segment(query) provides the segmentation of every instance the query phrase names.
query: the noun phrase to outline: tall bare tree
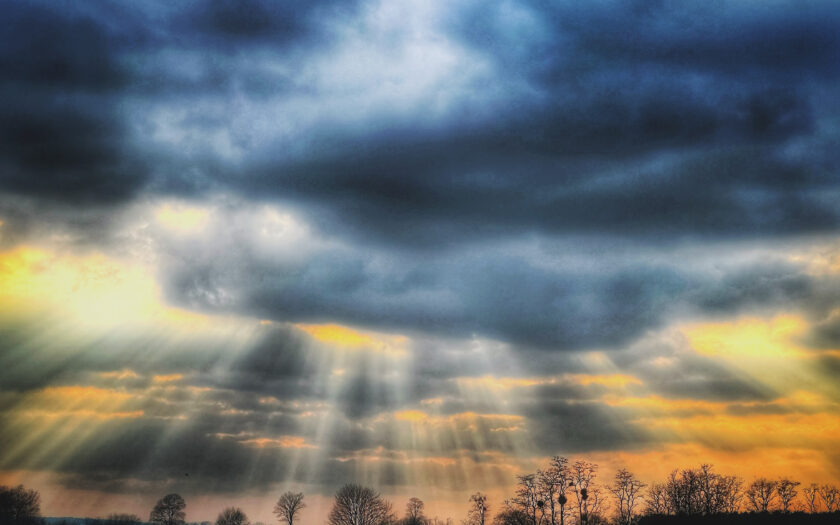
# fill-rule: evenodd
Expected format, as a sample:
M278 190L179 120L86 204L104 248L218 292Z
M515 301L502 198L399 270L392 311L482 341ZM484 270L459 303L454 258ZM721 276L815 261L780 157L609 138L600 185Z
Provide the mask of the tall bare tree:
M149 521L155 524L166 525L183 525L185 522L185 510L186 504L183 498L176 493L172 493L165 496L158 501L151 512Z
M559 456L554 456L549 465L545 470L538 470L537 475L539 488L548 511L549 520L551 525L557 525L557 519L559 515L560 525L565 525L565 506L568 500L566 493L570 480L568 462L567 458Z
M742 480L735 476L727 476L715 473L711 464L702 464L693 477L696 479L697 484L699 504L699 511L706 515L737 512L742 498L741 488L743 484Z
M279 521L283 521L288 525L294 525L295 520L306 506L304 502L304 493L288 491L280 496L274 508L274 513Z
M743 488L743 479L733 474L728 476L722 476L720 482L721 487L722 511L726 513L736 513L740 511L744 495Z
M598 466L599 465L582 460L578 460L570 468L570 486L574 492L578 509L578 519L579 523L586 523L593 509L593 504L596 503L594 496L594 480L597 474Z
M767 512L776 496L776 492L777 482L763 477L755 480L750 484L745 493L751 509L756 512Z
M618 525L628 525L632 523L637 508L641 499L641 491L646 485L636 478L634 474L625 469L621 469L616 473L613 484L608 489L613 495L617 503L616 516Z
M663 483L653 483L648 491L646 502L645 514L650 515L669 515L674 513L673 509L670 504L671 500L668 496L667 486Z
M485 525L486 520L489 508L487 504L487 496L480 492L476 492L470 496L470 507L468 512L467 523L470 525Z
M411 497L406 504L406 513L403 521L404 525L426 525L427 521L424 512L425 505L423 501L415 497Z
M519 475L516 495L513 502L521 508L530 518L532 525L541 525L545 514L545 503L541 495L541 491L538 485L538 480L535 474Z
M344 485L336 494L333 506L328 516L328 525L386 525L395 522L391 504L382 498L377 492L372 489L355 484Z
M819 493L820 489L819 485L815 483L812 483L803 489L803 494L804 494L808 512L813 513L819 512L820 502L820 495Z
M820 487L820 496L828 512L833 512L840 509L840 490L837 486L829 484L825 484Z
M692 469L684 469L679 471L675 470L670 474L666 484L666 489L669 500L669 504L673 510L674 514L691 516L702 513L703 505L702 501L701 478L699 471Z
M230 507L223 510L218 516L215 525L251 525L246 515L242 509L234 507Z
M788 479L789 478L782 478L777 482L776 491L779 501L780 508L782 512L789 513L792 509L792 504L798 493L796 487L800 485L800 482Z

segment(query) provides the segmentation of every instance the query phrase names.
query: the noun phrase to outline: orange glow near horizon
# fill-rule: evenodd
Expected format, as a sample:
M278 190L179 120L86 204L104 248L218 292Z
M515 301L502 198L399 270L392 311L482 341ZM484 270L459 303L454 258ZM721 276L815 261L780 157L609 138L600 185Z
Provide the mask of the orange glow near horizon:
M603 482L618 468L628 467L647 483L663 479L670 470L712 462L718 471L750 477L790 475L825 483L838 477L827 456L840 438L840 409L836 390L812 369L814 359L837 354L829 350L816 355L795 342L809 328L806 318L792 314L684 324L675 329L686 338L686 355L713 360L735 376L769 395L766 400L721 400L668 396L655 392L642 375L615 367L609 352L591 351L579 358L584 369L544 375L508 370L445 378L450 390L413 399L407 380L413 360L411 338L332 323L293 325L326 352L312 358L313 374L310 378L325 394L324 400L286 399L283 390L245 391L243 402L227 381L214 381L234 366L246 338L276 329L277 321L212 316L166 305L151 270L97 253L74 256L31 246L0 252L0 312L6 319L24 316L46 319L62 311L61 341L98 341L131 328L150 337L161 354L211 340L231 341L228 349L204 370L144 369L133 360L96 366L88 374L63 378L61 382L3 394L7 422L22 436L21 442L0 454L0 462L25 458L34 465L61 465L112 425L156 422L174 427L193 423L196 412L229 421L248 418L259 407L268 414L261 424L203 436L216 445L257 454L259 459L288 453L288 469L319 467L337 434L351 431L389 437L388 444L344 452L333 458L365 483L378 486L393 496L422 495L434 512L458 519L465 512L468 495L478 489L494 495L496 509L510 492L518 474L534 470L548 459L536 446L539 415L524 409L541 388L584 393L584 398L562 401L620 415L628 433L657 436L654 440L620 450L571 455L599 462ZM0 470L0 482L43 483L45 513L69 513L72 489L62 485L61 477L47 470ZM339 410L348 395L340 386L371 373L388 380L388 388L360 393L364 399L380 402L382 407L348 421ZM145 512L154 499L153 486L132 479L126 481L139 492L136 496L84 492L103 506L77 507L82 514L95 510ZM74 357L53 340L56 335L32 333L30 344L42 346L56 356ZM272 490L287 486L303 486L328 505L329 498L304 481L278 479ZM218 506L229 499L225 494L191 494L191 499ZM277 494L250 492L234 499L259 505ZM666 369L677 361L677 356L651 356L650 367ZM138 360L149 356L145 339L133 338ZM268 507L247 509L253 520L272 518ZM189 519L212 519L216 510L205 512L190 506ZM324 514L320 508L303 521L308 525ZM294 419L293 431L272 424ZM469 349L483 360L482 342ZM277 385L286 380L281 369L279 377L266 376ZM164 433L158 446L173 438ZM394 472L400 482L388 486ZM205 383L194 381L203 372Z

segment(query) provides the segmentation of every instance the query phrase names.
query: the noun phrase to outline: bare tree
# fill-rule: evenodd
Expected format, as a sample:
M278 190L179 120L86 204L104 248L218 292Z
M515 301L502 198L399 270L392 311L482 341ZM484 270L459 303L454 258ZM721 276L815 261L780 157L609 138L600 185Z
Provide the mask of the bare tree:
M804 488L803 492L805 496L805 500L808 510L808 512L813 513L819 512L820 488L816 483L811 483L809 486Z
M470 496L470 507L468 512L467 523L470 525L485 525L487 515L489 508L487 504L487 496L479 492L477 492Z
M537 474L539 490L548 512L551 525L557 525L557 518L559 515L560 521L560 525L565 525L565 506L568 500L566 495L566 491L570 480L568 464L567 458L559 456L554 456L551 460L549 467L544 470L538 470Z
M711 515L723 513L736 513L740 508L744 493L742 489L743 483L740 477L716 474L710 464L703 464L697 469L672 470L665 483L653 484L647 494L647 502L645 513L649 515L693 515L700 514Z
M406 504L406 513L403 521L404 525L426 525L427 521L424 512L425 505L423 501L415 497L411 497Z
M840 509L840 490L836 485L825 484L820 487L820 496L828 512L833 512Z
M294 525L295 520L299 514L307 505L303 502L305 494L288 491L280 496L274 508L274 513L279 521L283 521L288 525Z
M743 498L743 480L736 476L719 476L718 483L719 512L730 513L735 513L739 511L741 507L741 502Z
M346 484L336 493L334 503L328 517L328 524L333 525L383 525L393 523L395 519L392 513L391 504L383 499L377 492L372 489L355 484Z
M34 522L40 517L40 495L38 491L33 489L27 489L21 484L16 487L0 486L0 523L21 523Z
M185 514L184 510L186 506L184 499L180 495L173 493L165 496L158 501L150 514L149 521L156 524L167 525L181 525L185 523Z
M673 508L671 507L666 484L653 483L648 491L646 502L645 514L650 515L669 515L673 513Z
M578 519L579 523L587 523L588 518L594 509L592 508L599 502L599 498L594 492L594 480L597 474L598 466L599 465L581 460L575 462L570 469L570 482L569 487L573 489L576 499L578 510ZM594 494L595 498L591 498Z
M800 482L791 480L787 478L783 478L778 481L776 488L776 492L779 499L780 508L785 513L792 511L792 503L798 493L796 487L800 485Z
M696 472L697 489L699 490L699 511L706 515L737 512L742 498L741 489L743 482L738 477L721 475L714 472L711 464L702 464Z
M216 525L251 525L245 513L240 508L230 507L222 511L218 516L216 521Z
M587 524L590 525L605 524L609 522L604 516L604 514L609 508L605 495L600 487L593 484L590 488L588 501Z
M776 490L777 482L762 477L755 480L750 484L746 492L746 496L748 500L751 509L756 512L767 512L772 502L776 496Z
M641 499L641 491L646 485L636 478L632 473L625 469L620 469L615 476L614 483L607 489L613 494L618 505L616 517L618 525L629 525L633 520L638 505Z
M691 516L702 513L703 506L701 484L701 476L700 472L692 469L684 469L680 471L672 471L666 483L666 493L669 500L669 504L672 509L674 514Z
M531 525L532 519L525 511L512 501L506 500L504 503L502 510L495 515L492 521L493 525Z
M518 482L517 491L513 503L519 506L530 518L532 525L541 525L543 519L545 515L545 502L542 500L541 493L536 475L532 474L518 476Z

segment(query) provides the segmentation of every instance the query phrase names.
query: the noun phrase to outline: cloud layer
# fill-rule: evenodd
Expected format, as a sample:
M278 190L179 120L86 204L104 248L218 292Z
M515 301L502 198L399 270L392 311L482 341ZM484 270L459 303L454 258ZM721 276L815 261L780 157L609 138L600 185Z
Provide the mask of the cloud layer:
M477 480L501 487L525 466L551 453L629 454L687 447L746 454L760 445L749 429L759 420L772 429L798 424L789 448L821 455L836 426L840 296L838 137L840 106L835 87L840 69L840 11L834 1L682 3L652 0L453 2L318 1L292 5L250 0L245 2L57 4L53 2L11 2L0 27L0 280L0 422L0 471L52 471L67 485L105 491L156 490L162 484L203 492L263 490L281 483L309 484L322 493L351 478L388 486L465 486ZM837 476L836 454L822 471ZM788 450L771 439L761 446Z

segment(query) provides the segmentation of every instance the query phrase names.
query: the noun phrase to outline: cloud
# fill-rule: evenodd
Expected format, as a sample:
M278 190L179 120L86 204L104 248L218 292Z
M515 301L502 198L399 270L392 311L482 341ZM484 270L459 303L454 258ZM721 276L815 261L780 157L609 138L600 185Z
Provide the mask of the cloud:
M130 150L128 129L119 112L118 91L125 85L126 77L118 59L109 47L109 34L90 18L72 15L30 4L15 3L10 6L1 29L7 36L7 43L0 54L0 66L4 71L0 85L4 101L0 109L2 116L0 162L3 166L0 187L7 191L84 205L123 202L135 195L148 177L141 159Z
M286 321L338 320L348 324L460 337L474 333L522 345L569 349L623 345L664 323L675 302L712 314L813 296L813 280L786 265L746 266L727 276L701 275L671 259L658 264L643 260L591 271L547 267L536 252L518 253L516 239L529 238L568 249L586 237L591 253L608 253L626 243L666 250L679 243L769 239L833 231L839 220L830 196L840 190L830 172L836 116L828 90L838 41L827 29L838 14L829 3L815 2L805 11L782 4L761 13L740 5L713 12L701 6L603 2L580 7L513 2L476 13L477 5L464 1L445 8L408 4L413 32L396 30L403 17L386 4L322 2L291 8L256 2L241 6L218 1L207 7L140 5L94 13L82 8L16 4L4 83L10 94L4 192L4 242L61 228L106 248L126 241L108 228L148 202L186 201L218 208L201 235L169 235L161 225L145 225L141 234L162 254L160 273L170 300L192 307L221 309ZM275 240L255 232L271 225L253 206L293 217ZM590 28L614 26L616 11L625 15L621 31L595 32ZM41 199L65 203L41 217ZM696 29L715 17L714 34ZM89 204L123 205L96 213ZM22 205L15 194L25 194L32 204ZM758 39L771 30L777 40Z
M702 427L713 412L778 424L781 417L821 417L812 405L784 401L791 384L731 364L747 352L733 343L726 356L701 353L679 329L689 323L723 322L725 335L744 331L730 320L793 312L807 329L795 335L796 353L773 356L804 377L827 381L836 376L838 281L830 262L818 273L809 255L838 233L837 74L839 9L830 1L690 5L648 1L452 3L319 1L289 5L252 0L201 4L100 4L11 3L0 25L7 42L0 55L0 244L138 263L169 303L209 321L193 332L155 324L138 333L109 323L102 300L92 325L70 327L67 303L19 311L3 303L0 331L0 442L2 469L56 469L73 485L125 491L166 483L213 491L265 488L281 480L330 485L355 479L392 484L414 483L418 471L463 488L477 474L505 484L524 458L548 454L639 449L720 437ZM87 407L65 406L43 392L88 388ZM735 451L755 446L755 437L745 432L723 443ZM29 273L46 276L65 260L57 256ZM770 358L773 348L756 345L750 359ZM76 295L83 271L61 285ZM55 421L25 422L26 411ZM110 402L97 406L90 392L100 392ZM644 417L664 419L650 432Z

